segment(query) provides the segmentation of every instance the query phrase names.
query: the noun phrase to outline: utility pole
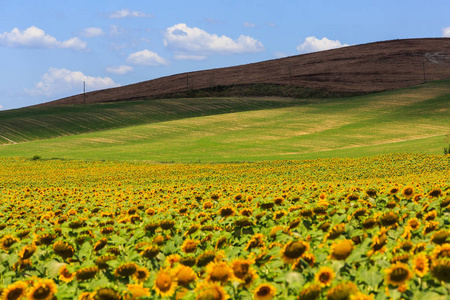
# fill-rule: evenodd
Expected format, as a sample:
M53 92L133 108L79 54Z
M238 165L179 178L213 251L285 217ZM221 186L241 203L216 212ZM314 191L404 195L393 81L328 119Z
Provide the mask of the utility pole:
M86 94L85 85L85 81L83 81L83 101L85 105L86 103Z

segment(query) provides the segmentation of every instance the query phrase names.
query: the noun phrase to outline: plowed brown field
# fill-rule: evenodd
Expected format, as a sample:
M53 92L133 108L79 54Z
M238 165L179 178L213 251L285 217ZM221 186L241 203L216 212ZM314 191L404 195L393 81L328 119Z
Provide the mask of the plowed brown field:
M251 64L179 74L115 88L86 93L85 100L81 94L46 103L44 105L104 102L140 99L174 93L184 92L188 90L208 88L220 85L224 86L240 84L248 84L261 83L298 86L314 89L322 89L338 93L366 93L397 89L416 85L427 81L450 78L450 38L428 38L385 41L354 46L266 61Z

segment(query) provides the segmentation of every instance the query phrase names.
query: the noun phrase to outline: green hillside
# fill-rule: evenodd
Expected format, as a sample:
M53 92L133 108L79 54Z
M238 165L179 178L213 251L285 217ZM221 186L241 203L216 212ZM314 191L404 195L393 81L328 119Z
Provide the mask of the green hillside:
M289 107L254 110L229 113L220 109L221 114L193 117L152 123L32 142L0 146L0 156L20 156L31 157L36 154L46 158L127 160L145 160L155 162L187 162L252 161L272 159L288 159L330 157L354 157L389 153L412 152L435 154L442 154L446 136L450 131L450 79L401 90L302 105L292 104L292 100L286 100L289 105L279 100L271 100L280 106L285 105ZM179 101L179 105L188 103L223 103L224 99L192 99Z
M147 100L123 102L113 102L100 104L47 106L38 106L6 111L0 111L0 144L22 143L30 141L104 130L180 119L186 118L235 112L287 107L317 102L322 100L266 97L268 98L198 98L176 99Z

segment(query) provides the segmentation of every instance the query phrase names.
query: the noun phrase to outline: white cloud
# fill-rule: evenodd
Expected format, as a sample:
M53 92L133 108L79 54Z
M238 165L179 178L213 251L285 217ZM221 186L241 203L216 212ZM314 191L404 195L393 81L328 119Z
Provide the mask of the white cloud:
M305 40L301 45L297 46L297 50L301 53L307 53L320 51L333 49L342 47L349 46L348 44L342 44L340 41L336 40L334 41L329 39L325 37L321 39L320 40L313 36L312 36L305 38Z
M2 104L1 106L0 104L0 110L4 109L3 108Z
M442 37L450 37L450 27L445 27L447 28L443 28L442 31Z
M143 50L143 51L136 52L129 55L126 61L129 63L137 65L151 66L168 65L169 63L167 60L161 57L156 53L152 51L147 50Z
M81 71L71 71L64 68L60 69L54 68L50 68L42 77L40 82L36 84L34 88L30 89L24 89L27 93L33 96L62 96L74 93L82 93L83 81L86 83L86 90L97 90L120 86L120 85L116 83L109 77L93 77L84 75Z
M15 28L9 32L0 33L0 45L11 47L18 47L41 48L69 48L79 50L86 49L87 43L83 41L76 37L70 39L65 41L58 41L56 38L45 33L45 31L41 29L34 26L32 26L21 32L18 28Z
M113 36L114 36L126 33L125 29L122 28L118 25L110 25L110 35Z
M197 59L201 57L202 59L212 54L227 54L250 53L265 51L263 44L252 37L241 35L238 39L234 40L224 35L220 36L215 34L211 34L199 28L194 27L192 28L187 26L186 24L180 23L166 29L164 33L164 45L169 49L174 51L176 57L191 57Z
M146 18L153 17L153 15L149 14L145 14L144 12L138 11L131 11L128 9L121 9L123 10L116 11L111 13L109 16L110 19L130 18L142 18L140 17Z
M249 28L253 28L257 27L256 24L249 22L245 22L244 21L243 26Z
M124 65L120 65L122 66L111 67L107 67L106 70L108 73L117 74L121 75L126 74L134 70L133 69L131 66Z
M87 27L89 28L84 28L80 33L81 36L88 37L88 38L97 37L103 35L104 35L104 33L102 29L97 27Z

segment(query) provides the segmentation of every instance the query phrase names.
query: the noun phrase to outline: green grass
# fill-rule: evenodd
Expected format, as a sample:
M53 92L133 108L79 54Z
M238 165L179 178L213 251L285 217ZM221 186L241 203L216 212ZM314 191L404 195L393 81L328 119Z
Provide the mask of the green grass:
M417 153L442 154L446 136L450 131L450 80L430 83L412 88L363 96L338 99L322 102L269 109L246 111L180 119L63 137L40 141L0 146L0 156L18 156L31 157L38 155L47 158L127 160L145 160L155 162L217 162L338 157L357 157L391 153ZM221 99L199 99L195 101L218 101Z
M18 143L84 133L131 126L209 115L213 115L234 112L296 106L325 100L265 97L267 98L228 98L172 99L148 100L81 105L47 106L32 107L5 111L0 111L0 144Z

